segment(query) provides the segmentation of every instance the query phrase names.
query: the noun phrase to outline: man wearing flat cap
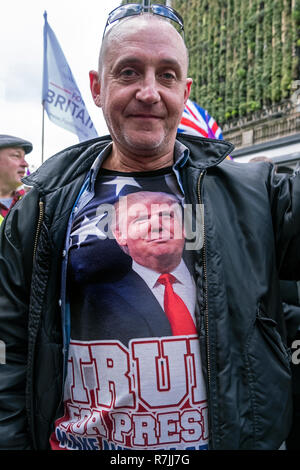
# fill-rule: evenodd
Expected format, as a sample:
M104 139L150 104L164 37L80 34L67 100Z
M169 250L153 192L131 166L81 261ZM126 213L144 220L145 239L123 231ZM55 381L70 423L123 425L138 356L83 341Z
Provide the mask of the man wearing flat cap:
M20 138L8 135L4 135L0 134L0 225L9 211L15 204L25 193L24 189L18 189L22 183L21 182L21 178L25 176L28 165L27 161L25 159L25 155L31 152L33 147L30 142Z

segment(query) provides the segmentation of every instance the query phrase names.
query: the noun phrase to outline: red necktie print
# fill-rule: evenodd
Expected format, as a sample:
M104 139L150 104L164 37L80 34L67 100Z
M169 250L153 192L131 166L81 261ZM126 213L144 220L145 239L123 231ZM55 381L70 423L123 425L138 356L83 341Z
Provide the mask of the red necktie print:
M164 309L167 316L171 325L172 332L174 336L185 335L192 335L197 334L197 331L194 322L188 309L182 299L174 292L172 284L176 282L176 278L171 274L168 273L160 275L158 279L159 283L165 286L164 299Z

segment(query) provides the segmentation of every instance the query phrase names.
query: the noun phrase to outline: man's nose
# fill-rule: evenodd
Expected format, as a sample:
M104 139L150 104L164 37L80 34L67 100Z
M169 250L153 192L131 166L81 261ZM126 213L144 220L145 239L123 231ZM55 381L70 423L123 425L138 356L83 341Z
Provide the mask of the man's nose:
M136 94L136 99L143 102L147 104L153 104L159 101L160 101L160 94L158 89L158 85L155 74L153 73L148 73L140 83L140 87Z
M162 219L160 214L153 214L150 220L149 227L149 232L160 232L163 230L163 226Z
M25 158L25 156L24 156L21 161L20 166L24 167L28 167L29 165Z

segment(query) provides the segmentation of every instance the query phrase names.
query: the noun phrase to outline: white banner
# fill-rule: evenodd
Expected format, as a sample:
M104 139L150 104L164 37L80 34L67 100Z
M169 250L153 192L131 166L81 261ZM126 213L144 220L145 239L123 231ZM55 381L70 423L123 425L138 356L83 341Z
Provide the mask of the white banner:
M70 68L54 33L47 21L47 14L45 11L44 16L45 20L44 29L44 55L43 78L43 87L42 102L50 120L54 123L63 128L76 134L81 142L98 136L85 105Z

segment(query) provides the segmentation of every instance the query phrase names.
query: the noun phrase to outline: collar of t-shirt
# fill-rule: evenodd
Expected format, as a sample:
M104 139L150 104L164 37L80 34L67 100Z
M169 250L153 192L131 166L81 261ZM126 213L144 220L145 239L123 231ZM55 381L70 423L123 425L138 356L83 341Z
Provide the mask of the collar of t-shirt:
M70 224L72 219L73 213L78 212L94 197L95 191L95 184L97 176L102 165L104 161L109 155L111 151L112 143L109 143L99 154L96 158L80 191L72 212L69 223ZM179 168L183 167L186 163L188 159L189 155L189 149L185 145L180 142L176 140L174 148L174 163L172 167L172 170L176 178L178 184L184 198L184 192L180 177Z
M186 305L194 320L195 320L194 315L196 295L195 282L185 263L182 259L178 266L170 272L177 280L178 282L174 283L173 286L174 291L179 295ZM157 283L160 273L139 264L133 260L132 269L142 278L158 301L162 309L164 310L164 286L158 282Z
M183 194L184 192L182 186L178 169L184 166L189 156L189 149L185 145L180 142L176 140L174 148L174 163L172 169L175 174L180 188ZM109 143L100 153L94 162L92 166L90 171L89 178L88 190L94 192L94 188L96 179L99 171L104 161L109 155L111 151L112 143Z
M11 198L0 198L0 204L1 204L7 208L8 209L9 209L13 201L13 197L9 197Z

